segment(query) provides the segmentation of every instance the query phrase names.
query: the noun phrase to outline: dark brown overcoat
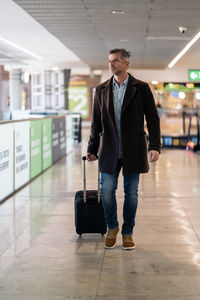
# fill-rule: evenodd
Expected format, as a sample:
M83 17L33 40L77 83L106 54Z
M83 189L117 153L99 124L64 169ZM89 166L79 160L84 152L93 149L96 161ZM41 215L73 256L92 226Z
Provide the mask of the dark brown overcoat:
M146 134L144 130L144 115L146 119L149 136L149 150L156 150L160 152L160 127L159 118L152 93L147 83L138 80L129 74L129 78L123 102L121 113L121 132L122 142L123 164L123 174L144 173L148 172L149 168L147 153L147 149ZM111 79L97 86L94 99L90 137L87 150L88 152L99 156L99 166L101 172L113 174L115 172L119 155L118 139L117 134L115 120L112 89L113 76Z

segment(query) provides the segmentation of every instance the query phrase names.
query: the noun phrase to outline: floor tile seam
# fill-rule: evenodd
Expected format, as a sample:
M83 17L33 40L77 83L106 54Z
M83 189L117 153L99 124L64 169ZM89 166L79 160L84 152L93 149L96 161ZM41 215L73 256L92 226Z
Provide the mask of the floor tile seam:
M70 222L72 224L74 223L70 220L66 220L66 217L72 217L75 215L71 214L60 215L58 214L59 215L49 214L43 214L38 216L37 216L35 220L36 221L40 219L45 218L45 220L48 219L49 221L48 223L51 224L67 224L67 222ZM52 218L56 218L56 220L54 219L55 220L50 219L50 221L49 219L50 217Z
M67 255L61 257L47 256L27 256L29 255L21 256L22 252L21 251L20 256L3 256L4 258L9 259L14 259L18 258L19 259L36 260L40 260L42 259L43 261L48 260L48 261L59 260L63 261L63 260L67 262L67 259L71 260L70 259L72 255L71 256L69 252ZM100 267L102 266L102 260L100 256L102 254L99 254L99 258L96 258L96 261L93 261L93 263L99 263ZM81 263L79 264L85 264L83 263L85 262ZM71 268L73 269L74 267L72 266ZM95 257L96 257L96 255L92 256ZM82 257L83 259L85 258L83 257ZM89 266L88 268L90 268Z
M122 297L126 297L125 300L128 297L130 297L130 299L135 299L132 297L145 297L145 299L149 299L149 297L159 297L161 296L168 297L167 299L169 299L169 297L175 297L174 299L180 299L180 300L184 297L183 299L186 299L185 297L199 297L200 295L200 293L196 294L177 293L175 294L160 293L156 294L149 293L147 294L140 293L128 294L130 293L122 294L120 295L116 293L117 294L107 294L103 293L103 294L96 296L99 297L94 299L97 300L102 298L100 297L104 297L104 299L111 299L112 296L112 299L115 299L114 297L116 297L116 299L119 299L121 300L125 298L121 298ZM188 298L188 299L192 299L193 298ZM181 298L179 298L180 296Z
M16 194L15 195L14 197L17 198L14 200L20 201L19 197L20 198L24 198L33 199L38 199L39 197L44 198L52 198L52 195L51 197L52 193L51 195L43 195L37 196L39 195L35 196L25 195L20 195L20 196ZM10 199L11 198L12 198L12 196L9 198L5 200L5 201Z
M104 248L103 254L102 261L99 274L99 278L98 279L96 292L95 299L93 300L96 300L97 299L99 287L100 281L101 276L103 268L103 264L104 262L106 250Z
M59 246L63 246L63 247L67 246L72 245L72 244L77 246L77 243L71 243L70 241L68 242L60 243L62 242L58 243L57 241L53 242L36 242L32 239L31 238L28 242L32 243L33 246L56 246L54 245ZM10 246L9 247L11 246L13 242L12 242ZM88 243L89 245L89 242Z
M73 196L69 196L65 194L52 194L48 196L38 195L37 197L35 196L33 197L27 196L23 198L19 197L16 198L15 201L22 202L26 202L30 200L33 202L37 203L37 202L42 200L40 199L43 199L48 202L51 201L57 196L62 197L59 199L66 199L66 195L67 197L67 198L71 200L71 199L75 198ZM5 200L4 204L7 201L9 201L11 197L6 200ZM60 203L60 200L59 201Z
M58 214L52 213L42 213L36 217L34 218L37 219L43 217L47 216L46 217L52 216L50 217L60 217L73 216L72 212L71 214L67 213L69 214L65 213L67 214L60 214L56 213Z
M0 258L2 258L3 254L13 245L11 244L14 244L19 237L19 236L23 234L24 232L28 227L30 223L27 223L24 229L18 234L16 236L14 239L4 251L0 254Z
M46 294L36 293L17 293L13 294L7 293L0 293L0 298L1 300L1 296L18 296L16 297L21 296L41 296L46 298L47 297L51 297L52 300L52 297L65 297L61 299L65 299L68 300L73 299L91 299L95 300L97 298L93 298L97 296L93 295L95 296L92 295L91 297L91 295L87 296L88 295L81 296L77 295L76 297L76 295L72 296L68 295L70 296L63 294L48 294L44 293Z
M153 199L157 198L161 199L159 198L165 198L163 199L167 198L171 198L169 199L173 198L177 198L180 199L178 198L185 199L183 198L188 199L196 198L200 195L190 196L176 196L172 195L162 196L158 195L152 196L153 195L149 196L145 196L141 194L137 195L142 198L153 198Z
M34 256L3 256L3 258L10 260L17 259L15 258L19 259L34 260L40 260L42 259L43 261L48 260L48 261L53 260L64 260L69 257L68 256L64 256L60 258L56 257L52 257L46 256L45 257L41 256L38 257ZM187 260L188 255L186 254L184 255L179 256L179 261L182 263L186 258ZM144 261L144 257L141 256L137 256L137 260L140 261ZM152 256L151 259L156 259L156 256ZM171 256L168 258L173 258L173 256ZM163 259L164 260L159 260L162 262L165 260ZM173 274L176 275L180 275L178 274ZM72 268L73 270L73 267Z
M148 199L151 200L153 199L157 201L159 201L159 199L167 199L171 200L176 199L195 199L200 197L197 195L193 197L187 197L179 196L181 197L171 196L140 196L139 194L138 199L138 200L142 201L142 199L146 199L144 200ZM124 199L124 196L117 196L117 199Z
M188 214L186 209L185 208L184 206L183 208L187 217L194 232L199 242L200 242L200 237L199 237L197 232Z

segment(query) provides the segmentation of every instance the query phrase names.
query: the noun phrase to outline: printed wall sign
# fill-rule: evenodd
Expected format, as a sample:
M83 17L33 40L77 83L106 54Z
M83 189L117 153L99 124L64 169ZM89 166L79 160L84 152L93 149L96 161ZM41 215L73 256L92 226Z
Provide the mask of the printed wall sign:
M30 138L31 164L31 179L33 178L42 172L42 120L34 120L32 121L31 122L31 134Z
M65 156L66 152L66 130L65 117L61 117L63 118L59 118L59 136L60 142L59 140L60 148L60 158L64 156Z
M57 118L53 119L52 124L52 149L53 163L60 159L62 157L66 154L66 138L65 117L60 117L62 118Z
M82 118L87 118L89 115L88 95L88 87L82 86L77 86L79 87L74 86L70 86L68 90L69 92L69 110L74 112L78 112L81 113Z
M13 140L13 136L14 132L13 128L13 124L4 124L0 126L0 142L1 140L0 147L0 201L2 200L14 191L14 175L13 177L14 169L14 157Z
M52 119L43 119L42 122L42 126L43 144L43 170L44 170L50 166L52 165Z
M73 116L69 115L67 116L66 117L66 154L70 153L72 150L73 141L72 134L72 117Z
M14 162L15 168L15 189L19 188L25 184L30 180L30 121L26 121L24 122L15 123L14 125L15 145L15 151L14 149L15 155L15 164Z
M59 136L60 127L60 123L58 118L56 118L52 120L52 153L53 163L57 161L58 159L59 161L60 155L60 143L59 145L60 141Z

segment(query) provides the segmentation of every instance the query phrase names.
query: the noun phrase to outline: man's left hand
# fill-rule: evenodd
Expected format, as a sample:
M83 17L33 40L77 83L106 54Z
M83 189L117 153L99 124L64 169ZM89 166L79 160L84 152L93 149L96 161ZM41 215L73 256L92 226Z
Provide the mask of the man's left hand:
M154 162L158 160L159 156L159 152L155 150L151 150L149 153L149 160L150 162Z

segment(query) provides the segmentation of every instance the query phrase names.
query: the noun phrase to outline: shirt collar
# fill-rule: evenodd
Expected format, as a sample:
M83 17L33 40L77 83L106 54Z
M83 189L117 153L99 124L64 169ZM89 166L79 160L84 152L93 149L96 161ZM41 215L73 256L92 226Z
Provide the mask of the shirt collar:
M120 88L122 86L125 88L126 87L128 83L129 75L128 75L126 79L120 84ZM114 75L113 77L113 87L117 86L119 89L119 87L116 81L115 80Z

